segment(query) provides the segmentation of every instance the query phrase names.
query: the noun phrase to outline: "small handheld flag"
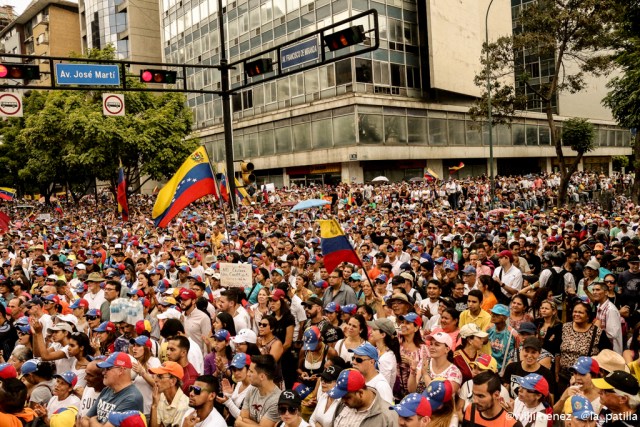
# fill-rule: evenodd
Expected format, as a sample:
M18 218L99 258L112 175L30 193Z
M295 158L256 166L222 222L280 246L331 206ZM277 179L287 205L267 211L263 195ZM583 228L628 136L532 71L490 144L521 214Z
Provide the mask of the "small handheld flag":
M122 215L122 221L129 221L128 204L126 190L127 192L127 186L123 168L121 163L118 173L117 196L118 210Z

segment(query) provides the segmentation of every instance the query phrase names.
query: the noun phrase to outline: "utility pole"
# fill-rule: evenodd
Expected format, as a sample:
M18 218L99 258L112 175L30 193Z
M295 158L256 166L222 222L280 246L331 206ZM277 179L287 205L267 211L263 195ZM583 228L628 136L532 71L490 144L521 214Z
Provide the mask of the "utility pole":
M493 148L492 125L493 127L492 118L491 81L490 70L491 70L489 62L489 43L488 20L489 13L494 0L491 0L487 8L485 19L485 35L486 57L486 65L485 69L487 82L487 112L488 130L490 157L489 171L490 175L490 209L494 208L495 185Z

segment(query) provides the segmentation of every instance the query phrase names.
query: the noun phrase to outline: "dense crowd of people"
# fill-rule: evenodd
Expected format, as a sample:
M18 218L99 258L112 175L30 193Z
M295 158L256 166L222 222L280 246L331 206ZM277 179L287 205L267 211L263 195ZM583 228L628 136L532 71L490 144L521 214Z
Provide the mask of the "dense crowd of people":
M256 202L240 206L238 218L223 212L219 202L206 198L191 205L165 229L157 229L149 219L154 197L137 196L130 198L130 222L121 222L108 200L87 198L55 210L19 208L20 203L4 203L12 221L0 240L0 427L93 427L98 426L149 427L276 426L299 427L416 426L640 426L640 209L624 196L634 182L628 174L612 178L583 172L575 176L570 188L571 209L552 207L559 181L554 175L497 178L492 210L488 179L280 189L257 194ZM336 218L359 259L327 271L318 219ZM326 199L329 205L291 212L294 203L313 198ZM250 277L224 264L246 264ZM608 206L598 202L601 193L611 193Z

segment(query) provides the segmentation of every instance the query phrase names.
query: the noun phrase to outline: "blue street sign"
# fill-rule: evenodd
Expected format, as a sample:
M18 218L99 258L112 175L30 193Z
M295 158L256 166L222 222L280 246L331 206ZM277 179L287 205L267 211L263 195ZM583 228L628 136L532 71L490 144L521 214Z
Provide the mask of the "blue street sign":
M310 61L317 60L318 56L318 39L316 37L282 49L280 55L280 68L283 69L302 64Z
M56 63L55 67L56 83L60 85L107 85L120 86L120 74L118 65L103 65L81 64L66 64Z

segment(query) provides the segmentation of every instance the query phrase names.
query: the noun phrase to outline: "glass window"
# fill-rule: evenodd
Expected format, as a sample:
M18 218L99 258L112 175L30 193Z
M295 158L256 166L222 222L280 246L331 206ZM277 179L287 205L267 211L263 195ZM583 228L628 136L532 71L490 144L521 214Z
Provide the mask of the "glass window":
M333 11L334 14L346 10L348 6L348 1L346 0L337 0L332 3Z
M273 155L275 151L274 146L274 136L273 129L266 129L264 130L260 130L259 135L260 142L259 140L260 154L262 156Z
M374 83L379 84L385 85L389 85L390 83L389 68L389 64L386 62L374 61L373 64Z
M336 71L336 85L339 85L352 83L352 76L351 59L345 59L335 63Z
M521 124L514 124L513 126L512 124L513 138L513 144L516 145L525 145L526 140L525 139L525 126Z
M276 128L275 131L276 153L280 154L285 153L290 153L292 150L291 127L287 125L286 127Z
M305 93L310 94L308 93L313 93L318 91L318 69L315 69L304 72L305 86Z
M243 152L243 135L240 133L234 133L233 138L233 147L234 157L238 159L238 158L242 158L244 157Z
M494 130L494 134L496 138L496 145L512 145L511 136L511 131L508 125L497 125Z
M312 122L313 147L314 149L323 148L332 148L332 133L327 131L332 126L331 119L325 119L321 120Z
M289 83L289 81L288 76L277 81L278 93L278 100L281 101L288 100L290 95L289 88L290 88Z
M250 27L252 30L259 27L260 25L260 9L252 9L249 14Z
M252 133L250 134L244 134L244 153L245 157L253 157L258 156L258 133Z
M390 144L403 144L407 142L407 133L405 117L403 116L384 116L384 130L385 134L384 137L385 143Z
M305 151L311 149L311 125L308 121L307 123L303 123L292 126L293 134L293 148L295 152L300 151Z
M358 129L359 143L364 144L379 144L383 142L383 119L382 115L364 114L359 114L358 119Z
M363 83L373 83L373 78L371 60L360 58L355 58L356 76L356 81Z
M447 126L446 119L428 118L429 134L429 141L430 145L447 145Z
M406 86L405 73L405 69L404 65L402 65L391 63L390 68L391 86L404 87Z
M538 127L539 133L539 144L542 145L551 145L550 134L548 126L540 126Z
M536 125L526 125L526 145L533 146L537 146L538 144L538 130Z
M335 86L335 81L334 64L330 64L320 68L320 84L322 89L330 88Z
M427 138L427 122L426 118L420 117L407 117L408 127L408 141L410 145L427 145L428 141Z
M482 130L483 124L469 120L466 120L466 145L473 146L477 146L482 145Z
M448 129L449 141L450 145L465 145L465 130L464 121L460 120L448 120Z
M345 146L356 145L354 116L353 114L349 115L343 116L333 118L333 126L334 142L334 146Z

